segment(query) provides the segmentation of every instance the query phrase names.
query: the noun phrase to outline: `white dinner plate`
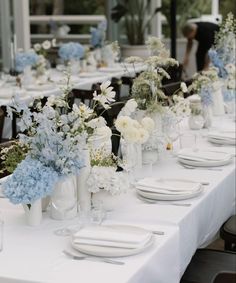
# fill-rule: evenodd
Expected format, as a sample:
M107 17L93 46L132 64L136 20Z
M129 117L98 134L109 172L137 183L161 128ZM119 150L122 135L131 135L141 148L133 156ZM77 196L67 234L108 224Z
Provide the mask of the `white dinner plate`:
M222 166L228 164L232 161L233 157L232 154L230 154L223 152L217 152L209 151L206 149L200 149L184 148L178 152L178 161L181 163L188 165L199 167L211 167Z
M124 248L111 247L99 246L83 244L77 244L73 242L73 237L72 235L71 241L72 247L82 253L89 255L103 257L123 257L137 254L142 252L152 245L153 244L155 239L154 235L152 235L150 239L145 245L140 248L136 248L132 249ZM124 225L111 225L115 228L133 232L136 231L138 232L143 231L147 231L144 229L139 227Z
M201 194L203 190L203 188L201 185L198 190L184 193L178 194L171 194L157 193L149 192L137 189L137 193L143 197L148 199L157 200L169 201L184 200L188 199L193 198Z

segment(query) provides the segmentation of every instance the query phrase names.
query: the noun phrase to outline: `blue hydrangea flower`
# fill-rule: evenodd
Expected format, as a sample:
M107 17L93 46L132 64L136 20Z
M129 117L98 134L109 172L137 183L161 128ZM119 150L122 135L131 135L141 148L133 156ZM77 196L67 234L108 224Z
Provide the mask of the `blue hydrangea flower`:
M91 34L91 39L90 41L91 45L95 48L100 48L104 46L106 36L107 22L108 21L103 21L98 24L97 28L92 27L90 30Z
M202 88L199 94L201 98L202 104L202 105L207 107L213 104L213 98L211 92L211 88L207 87L206 88Z
M16 71L21 72L23 72L26 67L28 66L32 66L36 65L36 64L39 59L38 55L36 54L34 50L29 50L31 51L25 52L17 53L15 57L15 67Z
M226 78L227 76L227 72L224 67L225 64L224 63L220 58L219 54L216 50L210 49L208 52L209 57L212 64L217 68L218 68L218 73L219 77Z
M17 204L30 204L39 199L46 196L51 194L55 184L58 181L59 177L55 170L42 164L41 162L35 159L29 157L25 157L27 158L21 162L11 176L2 184L3 188L3 193L12 203Z
M72 42L70 42L62 45L59 49L58 53L60 58L64 60L65 61L72 60L70 59L80 60L84 55L84 48L81 44Z

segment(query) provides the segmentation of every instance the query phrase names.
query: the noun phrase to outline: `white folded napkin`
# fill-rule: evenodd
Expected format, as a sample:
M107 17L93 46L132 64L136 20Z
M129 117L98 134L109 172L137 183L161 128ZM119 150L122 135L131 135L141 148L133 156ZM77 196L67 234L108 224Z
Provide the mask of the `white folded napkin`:
M196 149L198 150L191 149L187 149L187 148L179 151L178 156L178 158L187 159L195 161L219 161L226 160L231 158L231 155L227 153L223 152L214 152L202 149Z
M225 140L226 139L230 139L235 140L236 138L235 132L233 131L223 131L221 132L212 132L208 133L208 137L217 139L221 139Z
M120 248L135 249L140 248L146 245L151 238L152 233L143 229L125 229L124 227L116 226L87 226L89 227L84 227L77 232L73 236L73 243L81 245L81 244L90 245L108 247Z
M190 194L200 189L201 185L201 183L193 182L187 180L167 179L166 179L145 178L136 183L136 187L137 189L148 192L162 194L175 195Z

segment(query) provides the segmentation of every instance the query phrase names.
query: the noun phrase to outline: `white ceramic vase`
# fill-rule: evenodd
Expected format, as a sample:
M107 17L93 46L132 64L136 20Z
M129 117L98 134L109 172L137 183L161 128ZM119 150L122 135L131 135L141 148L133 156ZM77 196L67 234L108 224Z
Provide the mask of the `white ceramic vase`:
M62 220L74 218L77 214L77 197L76 176L74 175L70 175L62 178L57 182L54 188L53 192L51 196L51 217L54 219L58 220Z
M35 203L30 204L30 208L28 205L24 204L23 203L24 212L25 210L25 215L26 223L30 226L36 226L40 225L42 218L42 208L41 199L39 199L34 202Z
M84 149L83 151L84 155L84 167L80 169L80 170L77 176L77 195L79 204L82 211L89 211L91 206L91 193L88 191L87 180L89 176L91 170L90 159L90 153L88 149Z
M214 116L220 116L225 114L224 106L224 102L222 92L222 83L220 82L215 82L213 85L213 89L212 94L213 102L212 111Z

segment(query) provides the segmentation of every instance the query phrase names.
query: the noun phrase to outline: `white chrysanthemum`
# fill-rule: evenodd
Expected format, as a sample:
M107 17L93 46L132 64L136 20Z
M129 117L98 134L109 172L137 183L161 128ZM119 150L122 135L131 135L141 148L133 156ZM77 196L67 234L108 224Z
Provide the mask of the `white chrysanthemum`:
M141 121L141 123L145 130L147 130L149 133L153 131L155 127L155 123L154 123L153 119L152 119L148 117L144 117Z
M43 42L42 45L43 49L47 50L51 48L51 42L48 40L47 40Z
M93 113L93 110L89 108L89 107L82 103L80 103L79 107L75 104L74 104L72 109L75 114L80 116L81 118L86 119L90 117Z
M41 50L41 44L37 43L33 45L33 47L36 52Z
M93 94L93 99L96 101L100 102L102 106L106 109L108 109L110 103L115 101L115 99L114 99L116 94L113 90L113 87L109 87L111 83L110 81L105 81L107 82L103 82L100 87L101 93L99 94L98 95L96 90Z
M188 91L188 90L187 86L185 82L181 82L180 87L183 93L187 93Z
M120 132L122 133L126 131L130 128L133 122L133 120L128 116L121 116L119 117L118 117L115 123L116 129Z

